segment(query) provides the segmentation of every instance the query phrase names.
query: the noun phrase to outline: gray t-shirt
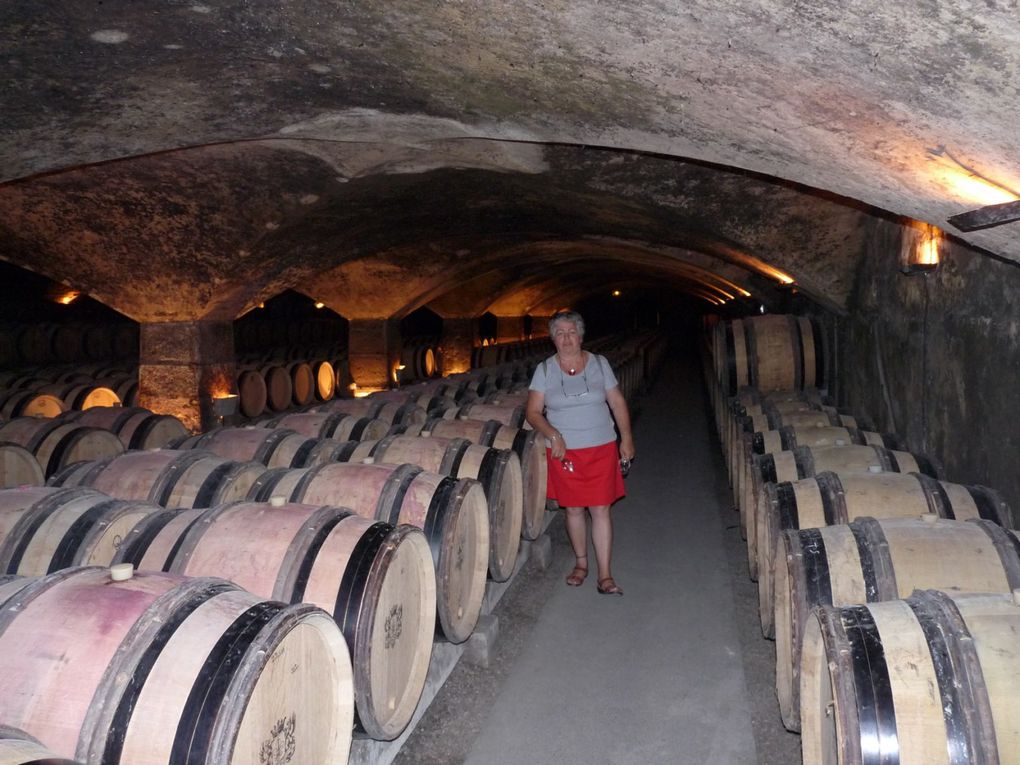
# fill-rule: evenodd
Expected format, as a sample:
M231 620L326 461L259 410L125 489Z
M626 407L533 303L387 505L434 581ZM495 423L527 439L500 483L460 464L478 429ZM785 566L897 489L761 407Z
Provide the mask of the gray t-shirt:
M588 360L583 371L572 376L563 372L554 355L538 365L530 384L530 389L543 393L547 419L562 435L568 449L579 449L601 445L616 440L615 426L606 398L606 390L617 386L618 382L607 360L599 355L586 352Z

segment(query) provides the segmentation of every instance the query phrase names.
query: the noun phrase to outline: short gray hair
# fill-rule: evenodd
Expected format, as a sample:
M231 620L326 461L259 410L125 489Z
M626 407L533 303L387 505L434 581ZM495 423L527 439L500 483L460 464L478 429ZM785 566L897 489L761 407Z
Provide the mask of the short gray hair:
M570 322L574 324L579 335L583 338L585 333L585 323L583 318L578 312L568 310L558 312L551 317L549 321L549 332L550 336L554 336L554 327L557 323L564 322Z

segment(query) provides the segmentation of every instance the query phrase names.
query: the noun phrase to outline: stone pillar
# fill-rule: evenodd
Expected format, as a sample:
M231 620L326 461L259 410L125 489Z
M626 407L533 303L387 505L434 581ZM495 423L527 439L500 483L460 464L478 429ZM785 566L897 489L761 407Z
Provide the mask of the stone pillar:
M384 319L352 319L349 323L349 345L348 356L351 375L358 387L358 391L376 391L392 387L394 383L394 374L396 367L400 362L401 338L399 321Z
M219 422L218 416L213 410L213 398L236 393L236 366L234 348L233 321L212 321L144 323L140 325L139 386L139 404L157 413L175 416L194 432L203 432Z
M441 342L442 370L444 375L454 374L469 371L471 367L471 360L477 328L477 320L469 318L444 318Z
M524 316L515 316L509 317L497 316L497 328L496 343L517 342L525 339L524 326Z

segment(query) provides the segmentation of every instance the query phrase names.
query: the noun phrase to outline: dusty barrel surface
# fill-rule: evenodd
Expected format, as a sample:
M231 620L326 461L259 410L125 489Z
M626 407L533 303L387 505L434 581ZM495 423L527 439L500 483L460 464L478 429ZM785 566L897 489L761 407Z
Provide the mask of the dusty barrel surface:
M63 384L56 384L42 388L40 392L51 394L61 399L68 410L83 410L95 407L121 406L121 399L114 390L106 386L77 382Z
M80 424L107 430L117 435L127 450L143 450L166 447L174 441L189 435L188 430L179 419L170 415L157 414L147 409L138 407L94 407L82 412L69 413L64 417Z
M927 514L952 520L985 519L1004 528L1011 525L1011 510L998 493L986 487L949 483L918 473L843 473L824 471L813 478L766 485L760 504L757 551L758 559L759 612L765 636L772 636L774 565L783 566L776 545L783 530L841 525L864 517L885 518L914 518Z
M809 387L825 387L825 356L822 336L817 325L811 318L788 315L764 315L722 322L716 326L716 375L725 395L732 395L744 387L753 387L763 392L799 389Z
M386 436L390 428L390 423L381 419L340 411L335 412L306 412L285 414L263 423L266 427L290 429L311 438L322 439L335 439L341 441L377 440Z
M394 524L409 524L423 530L430 544L436 574L438 623L443 635L453 643L463 642L471 635L481 611L489 554L488 512L483 488L473 479L458 479L426 471L413 464L393 465L350 463L331 463L303 469L268 471L253 488L250 499L264 501L279 495L289 501L315 505L343 505L364 517Z
M0 718L45 742L56 752L87 762L132 765L164 765L169 762L222 763L290 762L323 765L346 761L350 743L353 706L350 662L342 634L332 618L317 607L266 601L220 579L188 579L168 574L141 572L117 582L105 568L77 568L33 580L0 608L0 673L4 678L4 693L0 695Z
M178 450L203 449L226 459L240 461L254 461L269 467L299 467L304 465L308 455L319 441L285 428L225 427L211 430L203 434L189 437L173 446Z
M204 510L167 511L138 524L126 537L116 562L127 562L146 570L162 570L192 576L218 576L229 580L262 597L289 602L308 602L331 613L343 632L351 654L358 725L370 737L388 740L399 736L411 719L424 686L432 650L436 602L435 575L428 543L420 529L367 520L343 508L274 503L237 502Z
M758 575L759 522L764 513L766 484L789 482L811 477L826 471L833 471L840 474L863 473L873 474L885 472L902 473L917 472L936 479L941 478L940 471L927 456L908 452L892 450L878 445L845 445L847 446L814 447L798 446L794 450L754 456L749 485L751 492L746 510L749 571L754 580Z
M800 643L813 608L822 605L842 606L906 598L916 589L935 589L958 592L1008 592L1020 587L1020 542L1013 533L985 520L967 522L941 519L930 515L920 518L859 519L848 525L785 532L782 536L775 575L776 672L778 697L784 723L791 730L799 730Z
M23 731L0 724L0 765L81 765L78 761L58 757L49 749Z
M17 444L4 441L0 441L0 488L6 488L24 486L41 486L45 480L43 470L34 454Z
M803 647L801 689L802 751L805 765L893 762L908 765L1020 762L1020 726L1016 712L1016 689L1020 681L1020 608L1011 594L948 594L933 590L918 591L906 600L842 607L819 607L809 621Z
M761 487L760 475L754 470L756 464L746 451L746 435L761 431L775 430L782 427L792 427L801 429L844 428L859 429L864 426L860 419L848 414L841 414L830 408L815 411L796 411L768 417L742 417L739 422L740 433L732 444L732 454L735 496L742 513L747 513ZM810 448L833 445L824 443L818 444L795 444L790 451L801 447ZM841 445L852 445L853 441Z
M519 429L531 427L525 423L525 415L526 407L522 405L511 405L473 403L447 409L442 416L446 419L465 419L482 421L495 420L506 426Z
M458 478L466 477L478 480L482 485L487 500L489 520L489 574L494 581L506 581L513 572L519 550L523 517L523 488L519 458L513 451L481 446L463 438L450 439L438 437L425 438L397 435L373 442L361 442L351 453L348 461L355 462L371 456L376 462L395 464L416 464L429 471Z
M239 409L243 416L251 418L257 417L265 411L268 400L268 393L265 379L259 372L252 370L242 370L237 377L237 386L239 398Z
M71 466L52 478L49 485L90 487L116 498L148 501L164 507L207 507L245 498L254 483L267 468L259 463L226 460L203 450L152 450L143 452L131 451L109 460L80 463Z
M434 417L426 421L420 431L420 435L450 438L466 438L475 443L501 449L512 449L517 455L521 464L523 495L523 510L522 537L528 540L537 539L543 531L546 511L547 476L547 464L544 441L535 431L511 428L496 420L481 421L473 420L451 420Z
M67 410L66 404L57 396L32 390L15 389L0 392L0 419L9 419L19 417L42 417L49 418L56 417Z
M393 425L413 425L423 423L427 417L426 411L415 403L410 401L404 403L389 400L384 397L369 396L364 398L352 399L335 399L315 407L312 411L320 413L343 413L385 421Z
M46 419L22 417L0 426L0 441L9 441L22 446L35 456L43 470L45 476L49 478L66 466L77 462L110 458L124 453L124 446L116 436L108 431L58 419Z
M109 565L114 559L123 540L137 523L147 516L163 509L150 503L114 499L100 492L86 488L33 487L28 489L0 490L0 573L27 576L40 576L65 568L86 565Z

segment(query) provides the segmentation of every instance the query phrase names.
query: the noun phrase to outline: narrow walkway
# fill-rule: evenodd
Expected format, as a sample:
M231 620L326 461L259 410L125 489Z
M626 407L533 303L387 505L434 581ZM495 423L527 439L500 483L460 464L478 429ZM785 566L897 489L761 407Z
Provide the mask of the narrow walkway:
M622 599L597 594L593 575L578 589L562 584L574 561L559 517L553 523L554 561L549 571L526 571L495 613L500 619L499 651L491 668L459 666L395 762L407 764L530 765L535 763L615 765L785 763L800 759L796 737L781 733L771 692L772 648L758 633L753 588L741 566L743 550L731 511L717 442L713 440L698 368L693 357L667 363L652 392L641 399L635 429L638 457L627 481L628 497L614 507L616 535L614 573L627 594Z

